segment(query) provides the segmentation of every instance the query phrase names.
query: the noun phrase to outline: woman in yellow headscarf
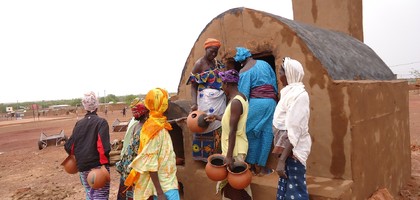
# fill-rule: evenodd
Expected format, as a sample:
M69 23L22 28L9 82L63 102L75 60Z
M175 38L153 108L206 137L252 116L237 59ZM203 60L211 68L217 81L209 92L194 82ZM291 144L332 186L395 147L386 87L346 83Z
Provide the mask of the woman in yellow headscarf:
M176 160L171 138L168 131L173 129L167 121L167 117L162 114L168 109L168 92L160 88L156 88L149 91L146 96L144 104L149 111L149 118L144 124L140 134L140 144L137 156L130 165L132 170L126 180L125 184L130 187L135 182L134 195L134 199L147 199L152 196L155 199L179 200L178 181L176 175Z

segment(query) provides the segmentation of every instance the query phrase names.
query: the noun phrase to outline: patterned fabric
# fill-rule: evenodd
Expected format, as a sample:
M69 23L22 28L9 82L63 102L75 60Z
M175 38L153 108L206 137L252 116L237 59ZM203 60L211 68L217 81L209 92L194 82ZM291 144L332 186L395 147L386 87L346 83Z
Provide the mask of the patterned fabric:
M121 159L115 165L117 171L121 174L121 178L118 194L118 199L124 200L128 200L133 198L133 188L130 186L125 186L124 183L126 179L132 168L128 166L137 155L139 145L140 137L140 133L142 124L139 124L139 122L133 118L130 122L124 140L124 144L123 148L121 152Z
M224 72L220 72L218 73L222 80L222 82L229 83L238 83L239 81L239 73L234 69L230 69L232 70L228 70Z
M188 83L193 82L197 83L198 85L198 91L201 91L207 88L210 88L220 90L222 85L222 80L219 75L218 73L225 67L222 63L218 62L217 62L216 66L214 69L210 69L205 71L201 73L192 74L190 75Z
M145 106L139 99L140 98L136 98L131 102L130 107L134 118L139 118L148 112L148 110Z
M134 98L130 104L130 108L132 108L136 105L141 102L140 98L136 97L135 100Z
M254 98L250 97L251 89L259 86L268 84L273 86L276 93L278 93L276 77L274 71L267 62L257 59L255 65L247 71L240 73L240 78L238 86L238 90L248 98L249 104L249 110L246 128L247 135L249 144L249 148L246 162L250 164L257 164L261 166L265 166L268 158L273 140L272 126L273 116L277 102L270 98Z
M140 154L145 146L163 129L168 130L172 130L172 126L167 122L167 118L162 114L167 110L168 106L168 100L169 96L166 90L160 88L156 88L149 91L146 95L145 100L145 104L146 108L150 111L149 113L149 117L143 126L140 135L140 144L138 150L138 154ZM139 173L132 169L130 173L126 179L125 186L132 186L136 181L140 175Z
M193 82L198 84L197 92L197 96L198 110L205 112L208 114L222 115L226 107L226 97L224 93L221 89L222 85L222 80L219 75L219 72L225 67L222 63L215 60L216 64L216 68L205 71L203 73L191 74L188 83ZM220 121L215 121L210 124L208 128L204 134L193 134L193 160L200 160L207 163L207 158L214 153L221 153L220 141L221 129L221 125Z
M199 160L205 162L207 162L208 157L213 154L217 153L221 153L221 146L220 139L222 131L222 130L221 126L219 128L213 131L207 133L201 134L194 133L193 136L193 151L192 149L193 155L193 159L195 160Z
M82 100L82 104L83 104L85 110L88 111L92 112L95 111L96 108L98 108L99 102L94 92L91 91L91 92L84 94L84 96Z
M104 187L97 189L95 189L91 188L87 181L87 177L90 171L89 169L89 171L85 171L79 172L79 177L82 184L85 190L86 194L86 200L107 200L109 199L110 183L111 182L107 182ZM105 166L109 173L109 170L110 172L109 166L105 165ZM101 168L101 166L97 167L95 168Z
M168 131L165 129L161 129L156 136L151 139L133 161L130 165L133 169L141 174L139 178L134 187L134 199L146 199L153 195L157 195L156 189L150 176L150 172L158 172L159 182L164 193L165 192L175 189L178 189L178 181L176 175L177 169L176 164L176 160L171 138Z
M129 148L130 144L131 146L133 141L133 137L136 133L134 131L135 128L142 128L137 126L139 123L140 122L133 117L132 117L127 126L127 128L126 132L124 136L123 142L123 146L121 150L120 156L120 160L122 159L125 154L127 154L127 152ZM138 146L139 144L135 144L137 145L136 148L138 151ZM137 151L135 153L137 156ZM131 159L134 159L135 155L134 157ZM138 143L138 141L136 142Z
M286 174L288 177L287 179L279 178L277 191L277 195L276 199L279 200L291 199L302 200L308 200L309 198L306 182L306 170L304 165L298 161L290 157L286 161Z

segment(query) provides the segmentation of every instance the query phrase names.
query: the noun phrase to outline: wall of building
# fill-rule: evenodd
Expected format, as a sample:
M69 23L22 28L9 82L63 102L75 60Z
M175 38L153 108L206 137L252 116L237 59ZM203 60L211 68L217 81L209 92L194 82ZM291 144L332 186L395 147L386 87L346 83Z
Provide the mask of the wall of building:
M314 0L310 1L306 0L292 0L293 12L294 16L293 20L313 25L331 30L338 31L345 33L363 42L363 23L362 0L326 0L318 1Z

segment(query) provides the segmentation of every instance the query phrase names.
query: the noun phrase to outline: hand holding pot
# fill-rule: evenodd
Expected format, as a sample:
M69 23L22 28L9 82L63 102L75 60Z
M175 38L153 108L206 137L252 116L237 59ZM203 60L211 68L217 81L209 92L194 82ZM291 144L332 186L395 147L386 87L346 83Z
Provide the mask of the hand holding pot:
M210 115L207 115L204 119L208 122L210 123L215 121L218 120L220 121L221 120L219 116L217 115L212 115L214 114Z
M227 166L231 169L233 169L233 166L234 160L231 156L227 156L225 159L226 166Z

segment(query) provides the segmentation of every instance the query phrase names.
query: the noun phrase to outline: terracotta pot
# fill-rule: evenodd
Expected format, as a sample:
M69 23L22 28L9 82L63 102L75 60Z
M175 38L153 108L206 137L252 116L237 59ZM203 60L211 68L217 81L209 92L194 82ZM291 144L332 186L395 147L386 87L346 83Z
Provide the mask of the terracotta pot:
M107 181L109 182L110 180L110 174L104 165L102 165L100 169L101 169L102 172L105 176Z
M108 181L109 175L108 171L106 174L101 168L95 168L90 171L87 177L87 181L91 188L96 189L103 188ZM107 175L108 173L108 177Z
M192 112L191 112L187 118L187 126L190 130L191 132L198 133L202 133L206 130L209 125L209 121L208 123L204 118L208 115L206 113L202 111L197 110Z
M245 188L251 183L252 179L252 174L247 163L243 161L237 161L233 163L233 167L231 170L228 166L228 173L229 171L227 178L230 185L234 188L240 190Z
M65 171L70 174L74 174L78 172L77 165L77 163L74 155L69 155L61 164L64 168Z
M221 154L214 154L208 157L208 161L205 168L205 171L209 179L213 180L214 181L220 181L226 179L228 172L226 167L225 158L226 157Z

